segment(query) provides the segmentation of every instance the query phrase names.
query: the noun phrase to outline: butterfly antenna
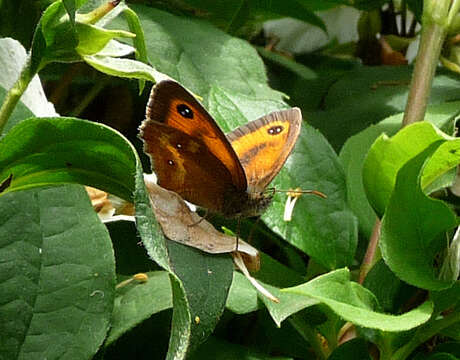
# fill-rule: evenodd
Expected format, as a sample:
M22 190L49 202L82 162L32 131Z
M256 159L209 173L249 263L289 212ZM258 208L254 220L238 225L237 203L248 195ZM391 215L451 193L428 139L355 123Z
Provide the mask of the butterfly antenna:
M285 190L277 189L275 187L265 190L273 192L273 195L278 192L279 193L286 193L289 195L287 196L296 197L300 196L304 194L312 194L318 196L322 198L327 198L327 195L319 191L315 190L309 190L295 189Z

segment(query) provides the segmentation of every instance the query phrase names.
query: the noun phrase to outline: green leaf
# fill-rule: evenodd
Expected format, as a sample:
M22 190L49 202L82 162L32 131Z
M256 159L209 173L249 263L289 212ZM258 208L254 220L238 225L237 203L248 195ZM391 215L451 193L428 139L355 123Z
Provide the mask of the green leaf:
M1 194L37 186L43 186L48 184L79 183L89 185L104 190L127 200L131 200L134 189L134 181L133 177L136 161L134 149L129 142L116 131L104 125L73 118L32 118L22 122L12 129L0 142L0 182L12 175L11 185Z
M138 160L136 171L134 200L136 215L136 224L144 246L150 258L170 273L171 286L173 297L173 316L169 347L168 350L167 359L183 359L186 357L188 348L190 343L192 320L187 299L184 288L181 282L172 270L169 264L168 251L166 245L166 240L162 233L159 225L155 218L150 204L150 200L145 186L142 168Z
M359 220L359 227L366 237L370 237L376 218L375 212L370 205L365 193L363 182L363 167L366 156L373 142L383 133L392 136L400 129L404 112L391 116L351 137L346 142L339 155L345 170L347 182L347 197L349 205ZM428 106L425 116L425 120L444 130L450 135L453 131L452 127L455 118L460 111L460 102L454 102Z
M288 222L282 220L287 196L283 194L277 194L272 205L263 216L264 221L276 232L293 245L306 253L327 269L332 269L351 264L357 246L357 225L355 217L349 209L346 202L346 187L344 173L336 154L320 133L308 125L304 125L302 131L295 148L284 168L274 182L275 187L279 189L298 188L322 191L327 197L326 199L311 195L305 195L299 198L295 206L292 221Z
M275 303L268 299L260 295L259 296L269 311L270 315L277 326L281 328L281 323L290 316L306 308L316 305L320 303L317 299L305 296L299 296L295 294L284 292L278 288L267 284L261 284L276 297L281 301L279 303Z
M139 18L135 12L129 8L124 9L124 17L128 24L130 31L136 35L133 40L133 44L136 50L135 55L136 59L144 63L148 63L148 58L145 40L144 32L140 22ZM140 80L140 84L139 88L141 93L144 89L145 83L143 80Z
M257 291L252 285L245 277L244 275L240 273L235 271L233 274L233 278L231 286L229 292L226 304L227 309L237 314L244 314L255 311L259 309Z
M275 110L284 109L286 105L282 100L282 94L269 88L265 69L262 61L255 50L248 42L230 36L212 26L208 22L175 16L166 12L140 5L132 5L132 8L138 15L144 30L148 59L156 71L165 74L177 80L196 94L203 98L203 103L225 131ZM122 19L118 18L110 26L114 28L123 28ZM235 112L237 119L235 124Z
M34 74L40 70L47 64L53 62L71 62L82 61L85 56L95 55L105 48L108 43L115 38L126 37L130 38L135 37L135 34L121 30L108 30L88 22L96 21L97 17L101 17L105 16L104 12L110 11L111 7L102 5L103 8L95 9L96 13L90 14L80 14L75 22L75 13L76 5L74 1L69 0L64 3L57 1L51 4L44 12L37 26L32 43L30 73ZM120 6L120 11L113 12L118 16L121 10L126 10L126 6ZM99 20L99 24L105 24L105 20ZM139 46L139 40L135 43Z
M135 208L136 226L145 248L150 258L165 270L172 273L169 263L165 237L163 235L161 228L156 220L151 207L149 195L145 186L142 166L138 160L136 163L134 200Z
M421 189L421 175L428 160L436 150L442 146L443 138L433 142L429 147L406 163L398 173L395 186L382 221L380 244L382 255L386 263L397 276L408 283L421 288L433 290L439 290L451 286L453 281L441 280L435 272L434 263L435 258L446 245L445 232L455 227L458 223L456 216L452 210L442 201L427 197ZM424 139L422 134L419 139Z
M434 302L435 306L435 312L440 313L456 306L460 303L460 282L458 281L451 287L443 290L430 292L430 299Z
M391 138L385 135L381 135L374 143L368 153L363 166L363 181L367 196L371 205L379 215L383 214L388 203L395 184L397 173L407 161L423 151L432 144L438 141L448 141L449 137L438 130L430 124L426 122L419 122L404 128ZM458 158L455 152L460 145L460 143L454 140L445 145L448 149L444 150L436 156L437 161L441 156L439 164L435 162L427 167L427 171L422 182L422 186L425 187L449 169L453 167L452 159Z
M81 56L92 55L96 54L100 51L107 45L109 41L119 37L132 38L136 35L122 30L110 30L104 29L94 25L87 24L77 23L76 28L78 32L79 41L76 50Z
M288 0L283 2L263 1L246 1L242 0L227 2L217 2L198 0L186 0L187 8L193 7L198 12L206 13L208 18L218 26L225 29L226 31L235 33L239 29L249 23L258 22L260 23L269 19L282 17L292 17L312 24L319 27L326 32L326 28L321 18L314 13L318 8L319 1L310 1ZM319 9L323 9L325 7L320 5Z
M164 76L164 75L156 71L150 66L138 61L130 59L121 59L107 56L95 55L83 57L84 61L97 70L108 75L126 78L140 79L155 82L160 81Z
M300 77L305 80L312 80L318 77L316 73L312 70L304 65L294 60L280 54L276 52L270 51L260 46L256 48L258 52L264 59L269 60L278 65L283 67L287 70L291 71L295 76Z
M139 283L134 281L127 285L118 289L116 294L111 322L111 328L105 344L109 345L116 340L123 334L138 324L159 312L172 307L172 298L170 281L168 272L165 271L147 272L148 280L146 283Z
M93 210L86 193L81 186L72 185L19 191L6 194L0 198L0 317L0 330L2 337L0 344L0 357L7 359L27 358L60 359L64 358L87 359L94 355L108 331L115 291L115 265L113 251L108 233Z
M32 43L31 55L32 57L32 71L35 73L48 63L54 61L78 61L80 58L75 49L78 44L78 36L74 22L70 21L70 18L75 18L75 13L71 14L67 13L67 9L60 0L51 4L44 12L37 26ZM75 12L75 7L72 8Z
M128 24L130 31L136 35L133 41L136 51L136 59L145 63L148 63L147 48L146 50L145 37L144 32L140 22L139 18L135 12L129 8L126 8L123 12L125 18Z
M304 281L304 277L263 253L260 253L261 257L261 269L254 275L259 283L281 301L278 304L259 294L246 278L238 272L234 272L232 284L226 306L230 310L238 314L243 314L260 309L260 301L264 304L277 327L280 327L282 322L291 315L305 308L309 307L318 303L317 300L304 297L300 298L291 294L280 292L280 288L299 284Z
M381 258L372 268L367 275L363 284L363 285L374 294L385 312L394 313L399 311L399 305L405 300L401 290L407 285L400 280L388 267Z
M333 83L328 92L321 102L321 111L309 113L309 123L320 130L336 150L340 149L347 139L351 136L380 121L387 117L404 111L407 101L408 87L413 69L408 66L392 66L364 67L360 66L356 69L345 73L342 77ZM460 100L459 85L459 77L440 69L434 79L430 99L430 104L437 104Z
M214 329L224 309L228 293L233 277L233 263L229 254L215 255L217 254L208 254L198 250L170 240L167 244L170 263L175 273L182 283L187 300L187 309L191 317L190 331L189 346L188 352L192 351L208 337Z
M314 298L327 305L334 312L347 321L363 327L378 329L384 331L402 331L409 330L422 324L430 319L433 308L432 302L427 301L418 307L402 315L390 315L377 312L378 306L375 296L369 291L357 283L350 281L350 272L346 269L339 269L318 277L304 284L291 288L283 289L283 291Z
M276 17L280 16L285 17L290 17L307 22L318 27L326 32L326 26L321 18L314 13L314 11L319 9L316 6L319 2L315 4L310 1L289 0L281 2L265 0L263 1L255 1L251 3L251 7L253 7L253 11L258 14L273 14L272 16Z

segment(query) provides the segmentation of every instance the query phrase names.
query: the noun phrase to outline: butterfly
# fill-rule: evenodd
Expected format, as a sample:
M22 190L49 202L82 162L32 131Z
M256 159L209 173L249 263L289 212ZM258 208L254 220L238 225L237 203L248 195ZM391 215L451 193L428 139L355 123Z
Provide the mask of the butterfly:
M139 135L144 144L144 152L152 159L152 167L158 178L159 185L180 195L183 199L226 217L247 217L260 215L269 205L273 196L273 191L267 191L267 187L283 166L294 147L300 132L302 119L300 109L296 108L273 112L246 124L225 135L212 117L190 92L173 80L165 80L158 83L152 90L146 111L146 119L141 123Z

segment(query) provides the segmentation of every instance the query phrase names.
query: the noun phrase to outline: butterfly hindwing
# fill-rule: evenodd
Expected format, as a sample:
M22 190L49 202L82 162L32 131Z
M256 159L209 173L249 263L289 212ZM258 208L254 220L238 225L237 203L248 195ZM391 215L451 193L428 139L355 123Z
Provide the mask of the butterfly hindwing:
M248 184L249 191L259 192L263 191L278 173L284 164L292 150L300 133L302 118L300 110L296 108L286 110L273 112L238 128L226 135L236 153L244 169Z

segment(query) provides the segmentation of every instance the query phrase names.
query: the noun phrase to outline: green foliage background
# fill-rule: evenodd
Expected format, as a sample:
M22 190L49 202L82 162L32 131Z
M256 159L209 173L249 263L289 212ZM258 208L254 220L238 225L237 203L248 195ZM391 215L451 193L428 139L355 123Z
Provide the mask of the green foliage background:
M459 357L460 326L458 269L460 244L453 235L458 224L456 195L448 188L453 184L460 159L459 142L452 136L460 109L460 95L455 42L446 42L432 86L425 121L400 129L414 67L410 65L388 66L381 63L377 33L403 54L415 37L415 30L382 22L388 15L404 17L408 11L414 14L414 23L430 24L429 16L421 12L433 2L413 0L400 2L327 0L251 1L217 1L197 0L141 2L113 4L96 1L0 1L0 62L5 70L0 76L0 99L5 102L0 111L0 305L0 358L11 359L109 359L126 358L295 359L299 358L364 359L379 351L381 359L423 358L429 348L431 359ZM273 184L278 188L314 189L327 194L327 199L303 196L297 201L291 222L282 220L287 195L278 194L260 222L212 218L215 228L227 227L253 243L261 252L261 270L253 275L281 301L278 305L257 293L244 276L234 270L230 256L208 254L165 239L153 215L142 175L151 169L136 132L143 118L150 86L168 75L196 94L225 132L271 111L298 105L305 120L295 149ZM290 55L273 49L262 28L266 21L290 16L326 33L345 24L327 24L319 14L328 10L339 11L343 5L359 10L358 41L340 45L334 38L316 51ZM76 183L96 187L136 204L136 223L121 220L103 225L95 214L83 188ZM378 217L382 220L380 249L363 284L356 280ZM150 278L146 284L133 281L122 287L114 286L141 271ZM341 345L342 330L353 323L356 338ZM445 33L453 39L459 28L454 16ZM455 16L459 6L454 0L450 6Z

